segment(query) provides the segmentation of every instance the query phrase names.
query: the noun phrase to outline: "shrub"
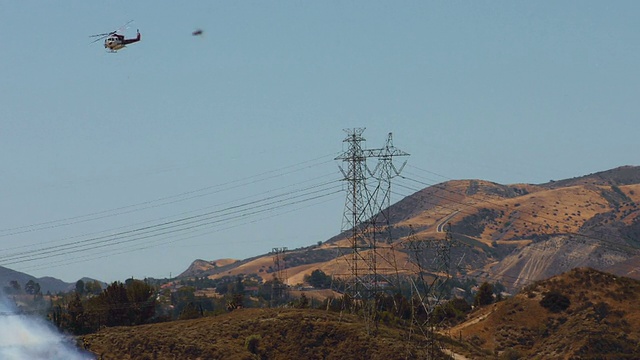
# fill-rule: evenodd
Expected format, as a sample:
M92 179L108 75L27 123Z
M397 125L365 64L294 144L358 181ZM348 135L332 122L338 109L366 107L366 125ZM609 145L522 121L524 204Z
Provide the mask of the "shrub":
M522 354L517 350L516 350L512 348L504 351L499 357L499 359L504 360L517 360L522 358Z
M610 311L610 309L607 303L603 302L599 302L593 306L596 321L600 322L607 317Z
M567 309L570 305L570 299L557 291L550 291L549 293L545 294L543 298L540 302L540 305L546 308L550 311L556 313L562 312Z
M245 341L245 348L250 352L253 354L257 354L258 353L258 349L261 338L260 334L259 336L254 334L247 337Z

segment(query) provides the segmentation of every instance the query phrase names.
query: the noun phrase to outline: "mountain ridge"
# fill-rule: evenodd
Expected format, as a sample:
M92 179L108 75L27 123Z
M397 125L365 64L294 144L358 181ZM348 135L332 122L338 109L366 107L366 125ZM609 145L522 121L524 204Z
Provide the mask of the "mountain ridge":
M32 280L40 285L40 291L43 293L51 292L49 293L67 292L75 289L76 282L68 283L55 277L45 276L38 278L28 274L0 266L0 290L1 291L3 286L9 286L10 281L17 281L22 288L28 281ZM86 283L88 281L94 281L95 279L83 277L78 280L82 280ZM101 284L105 284L103 282L98 280Z
M529 283L561 273L574 267L589 266L601 270L609 269L620 275L636 277L640 272L632 260L639 255L640 241L640 167L626 165L617 168L568 179L539 184L520 183L505 185L483 180L451 180L421 189L392 205L389 210L393 244L401 245L413 241L429 240L436 241L444 238L443 224L450 223L453 237L474 249L467 256L464 273L481 279L501 282L514 290ZM336 263L342 249L349 249L349 232L345 231L332 237L321 244L288 251L288 278L298 281L315 269L320 269L329 274L343 274L348 272L344 266ZM252 273L258 274L268 281L272 276L268 270L272 262L271 254L263 254L225 266L225 271L201 272L200 276L216 277ZM405 250L400 250L397 255L406 260L410 254Z

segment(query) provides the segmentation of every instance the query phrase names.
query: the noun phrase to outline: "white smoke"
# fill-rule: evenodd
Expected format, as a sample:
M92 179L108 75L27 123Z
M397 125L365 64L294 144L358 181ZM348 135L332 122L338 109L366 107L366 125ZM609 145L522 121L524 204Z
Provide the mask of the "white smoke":
M73 340L62 335L50 324L42 319L17 313L15 308L0 292L0 359L5 360L79 360L96 359L92 355L77 349L73 344Z

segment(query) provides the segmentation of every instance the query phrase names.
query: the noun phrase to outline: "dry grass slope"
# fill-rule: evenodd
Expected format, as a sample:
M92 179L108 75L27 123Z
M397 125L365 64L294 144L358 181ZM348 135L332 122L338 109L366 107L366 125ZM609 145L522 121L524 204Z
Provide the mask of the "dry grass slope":
M533 284L514 297L502 302L477 310L468 321L451 329L453 335L462 336L467 342L488 354L508 352L519 354L524 358L547 359L640 359L640 281L617 276L587 268L582 268ZM567 309L554 312L541 305L541 301L552 292L558 293L567 298L570 303Z
M311 309L245 309L214 317L132 327L105 328L98 333L84 337L92 351L106 359L247 359L370 359L426 358L424 343L417 339L408 340L407 329L394 328L381 325L377 337L368 336L361 318L354 316Z
M470 275L477 271L485 272L492 281L498 281L516 289L530 282L561 273L577 266L587 266L628 276L640 276L640 268L627 260L639 255L640 240L640 167L626 166L585 176L538 185L524 184L503 185L481 180L453 180L425 188L391 206L391 216L395 247L400 249L413 228L415 239L443 239L442 225L448 222L452 224L454 238L465 242L474 248L466 254L464 267ZM292 251L287 254L287 273L290 286L299 283L315 269L321 269L327 274L340 277L349 274L347 262L336 258L350 251L339 251L338 247L351 248L347 232L336 236L321 245ZM195 264L190 274L208 275L212 278L256 273L266 281L272 279L272 255L267 254L231 264L217 262L216 267L206 262ZM396 258L400 273L413 271L405 253L397 252ZM593 241L584 244L584 239L574 239L569 236L576 233L589 235ZM628 265L619 268L614 266L624 262Z

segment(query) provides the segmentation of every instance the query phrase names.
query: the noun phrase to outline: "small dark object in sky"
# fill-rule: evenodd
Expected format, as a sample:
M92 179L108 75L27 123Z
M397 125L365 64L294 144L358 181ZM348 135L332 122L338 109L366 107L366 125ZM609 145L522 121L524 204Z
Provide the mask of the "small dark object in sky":
M198 29L192 32L193 37L194 36L202 35L203 31L200 29Z

